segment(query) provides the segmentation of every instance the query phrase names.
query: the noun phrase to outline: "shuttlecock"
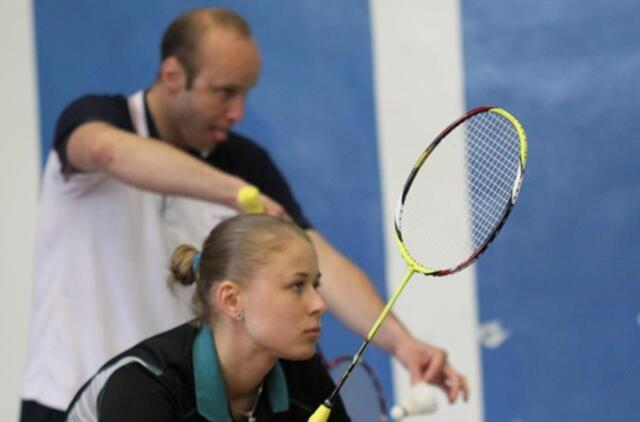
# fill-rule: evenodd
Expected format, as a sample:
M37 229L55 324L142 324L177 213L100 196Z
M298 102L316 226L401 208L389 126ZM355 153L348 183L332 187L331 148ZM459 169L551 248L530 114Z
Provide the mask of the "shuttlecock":
M390 413L393 420L399 420L410 415L427 414L434 413L438 407L436 396L433 388L425 383L417 383L410 389L409 393L402 402L393 406Z

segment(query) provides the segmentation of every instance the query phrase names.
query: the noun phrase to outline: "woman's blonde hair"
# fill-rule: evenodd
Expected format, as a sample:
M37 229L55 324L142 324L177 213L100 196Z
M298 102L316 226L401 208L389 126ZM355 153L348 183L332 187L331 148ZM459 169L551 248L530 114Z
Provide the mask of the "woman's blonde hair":
M229 219L217 225L209 234L200 252L192 245L179 245L172 254L170 266L171 275L169 281L172 287L177 284L188 285L196 283L196 287L192 301L193 308L199 321L209 321L212 307L208 300L208 294L213 285L224 280L231 280L240 284L247 283L258 268L268 263L271 257L284 249L287 240L295 238L303 239L310 243L310 239L305 232L293 223L279 218L257 214L244 214Z

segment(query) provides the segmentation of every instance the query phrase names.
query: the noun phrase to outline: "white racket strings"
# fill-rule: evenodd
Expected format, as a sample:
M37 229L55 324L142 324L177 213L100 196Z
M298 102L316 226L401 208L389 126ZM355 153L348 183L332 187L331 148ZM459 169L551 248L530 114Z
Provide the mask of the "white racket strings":
M511 122L498 113L484 112L473 116L451 131L431 153L418 171L408 192L401 210L400 227L403 243L416 261L430 268L437 270L454 268L469 258L488 241L503 220L506 212L511 205L511 198L520 163L520 145L519 134Z

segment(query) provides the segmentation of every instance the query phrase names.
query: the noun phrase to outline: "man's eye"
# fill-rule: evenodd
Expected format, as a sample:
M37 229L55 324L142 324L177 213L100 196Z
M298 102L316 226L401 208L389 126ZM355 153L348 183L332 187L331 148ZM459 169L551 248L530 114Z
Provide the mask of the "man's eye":
M304 287L304 282L300 281L301 282L297 282L292 285L292 290L297 293L299 293L303 291Z
M217 96L222 99L226 101L232 99L238 92L237 88L233 87L225 87L213 86L209 86L208 89L210 93Z
M228 100L229 99L233 98L236 94L236 89L232 88L221 88L219 92L223 98Z

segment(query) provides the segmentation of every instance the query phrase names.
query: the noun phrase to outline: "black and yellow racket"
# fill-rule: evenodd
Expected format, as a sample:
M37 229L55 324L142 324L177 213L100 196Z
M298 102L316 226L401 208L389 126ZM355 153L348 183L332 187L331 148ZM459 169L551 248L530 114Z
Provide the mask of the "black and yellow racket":
M337 383L332 393L310 418L310 422L327 421L335 398L414 273L432 276L443 276L453 274L469 266L487 249L505 223L517 199L524 176L527 157L527 144L524 130L516 118L503 109L495 107L480 107L470 111L447 127L437 136L420 156L411 171L402 190L395 216L396 243L408 268L406 274L377 319L366 338Z
M360 361L351 374L349 378L350 382L342 388L340 395L346 411L353 421L388 422L388 411L381 384L373 368L365 361ZM326 366L332 379L336 382L351 362L351 356L344 355L335 358L326 363Z

